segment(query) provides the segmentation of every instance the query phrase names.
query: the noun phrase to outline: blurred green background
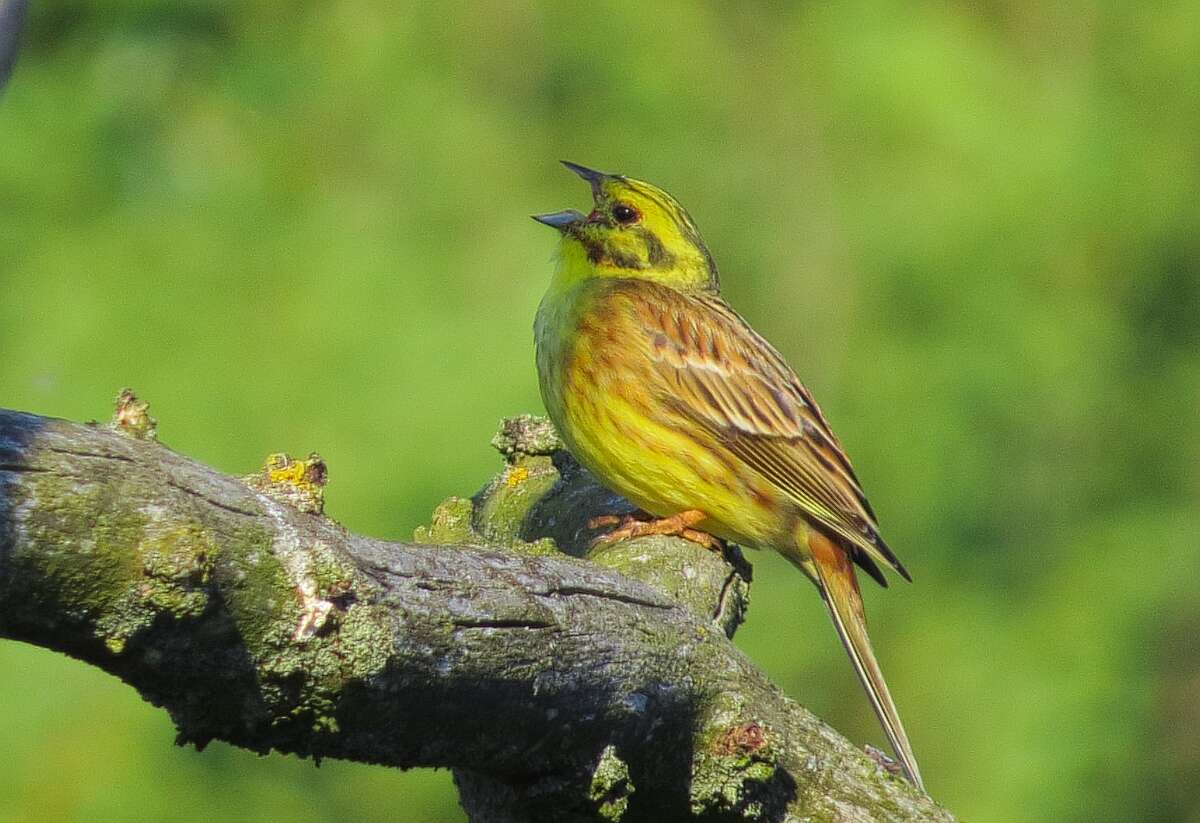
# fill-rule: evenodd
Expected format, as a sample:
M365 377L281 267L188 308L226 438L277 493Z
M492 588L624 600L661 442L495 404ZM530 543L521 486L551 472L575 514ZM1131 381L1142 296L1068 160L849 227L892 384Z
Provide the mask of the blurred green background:
M650 180L677 194L705 231L731 301L789 357L813 390L854 458L885 530L917 582L867 593L873 635L933 795L969 821L1200 820L1200 204L1200 7L1192 0L1148 4L1005 2L965 5L873 0L843 4L419 4L34 1L21 62L0 103L0 405L73 419L106 418L116 389L129 384L151 403L166 444L230 473L250 472L269 451L322 452L332 468L329 512L354 531L405 539L443 496L474 491L500 463L486 443L501 416L539 409L530 328L556 238L527 215L588 203L586 188L554 162L561 157ZM462 820L448 775L253 755L216 743L202 753L173 747L170 721L117 681L60 656L3 641L0 659L0 821L270 820ZM779 559L757 554L753 608L737 642L789 692L857 742L883 740L811 586Z

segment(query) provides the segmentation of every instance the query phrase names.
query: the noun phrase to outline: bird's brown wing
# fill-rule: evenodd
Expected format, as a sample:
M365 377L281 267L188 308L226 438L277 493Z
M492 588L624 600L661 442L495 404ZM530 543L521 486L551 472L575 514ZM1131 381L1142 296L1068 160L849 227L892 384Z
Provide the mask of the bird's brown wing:
M814 400L784 359L716 294L686 294L642 281L630 287L651 292L631 301L653 370L659 378L660 400L715 435L729 450L785 493L813 525L848 542L855 560L884 586L887 582L876 564L885 563L909 580L907 571L879 536L875 518L850 462Z

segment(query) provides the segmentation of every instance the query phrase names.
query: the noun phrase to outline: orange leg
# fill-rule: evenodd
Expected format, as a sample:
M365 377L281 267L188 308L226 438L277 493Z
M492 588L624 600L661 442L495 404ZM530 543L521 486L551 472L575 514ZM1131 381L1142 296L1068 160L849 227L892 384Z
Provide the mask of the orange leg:
M593 518L588 523L589 528L598 528L617 524L617 528L594 539L591 545L595 545L650 535L678 536L714 551L722 551L722 543L718 538L692 527L708 517L704 512L697 510L688 510L666 518L645 520L629 515L619 518L613 515L605 515Z

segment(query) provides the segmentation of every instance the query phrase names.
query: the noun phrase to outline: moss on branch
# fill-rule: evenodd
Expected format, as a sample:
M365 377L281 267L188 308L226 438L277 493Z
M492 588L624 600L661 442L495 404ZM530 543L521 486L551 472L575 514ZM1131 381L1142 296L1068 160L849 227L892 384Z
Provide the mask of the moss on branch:
M630 511L629 504L601 488L559 448L552 429L534 417L506 421L495 441L506 464L477 496L446 500L417 534L420 544L389 543L350 534L320 513L325 470L319 458L274 457L248 481L222 475L158 444L146 407L130 394L121 399L114 426L88 426L0 410L0 635L68 653L114 673L171 713L181 739L201 744L216 737L243 747L405 766L452 766L468 812L475 820L951 820L944 812L784 696L727 639L744 617L750 570L734 547L723 556L682 540L654 537L592 547L592 516Z

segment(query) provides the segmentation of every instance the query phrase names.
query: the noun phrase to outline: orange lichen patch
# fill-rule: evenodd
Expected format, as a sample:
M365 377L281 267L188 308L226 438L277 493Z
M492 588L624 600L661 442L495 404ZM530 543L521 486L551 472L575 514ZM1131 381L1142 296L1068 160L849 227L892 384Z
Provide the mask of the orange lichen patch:
M748 721L732 727L718 738L714 746L715 753L719 755L747 755L757 751L765 746L767 742L767 736L761 725L754 721Z
M529 470L524 466L514 466L506 473L505 480L506 484L511 488L516 487L529 478Z
M124 388L119 393L116 399L112 427L117 430L141 439L156 439L156 432L157 420L148 414L148 403L140 402L134 392L128 388Z
M260 472L242 478L247 485L303 512L318 514L323 513L324 497L324 488L328 480L326 464L318 454L313 453L306 459L296 459L285 453L276 453L268 456Z

